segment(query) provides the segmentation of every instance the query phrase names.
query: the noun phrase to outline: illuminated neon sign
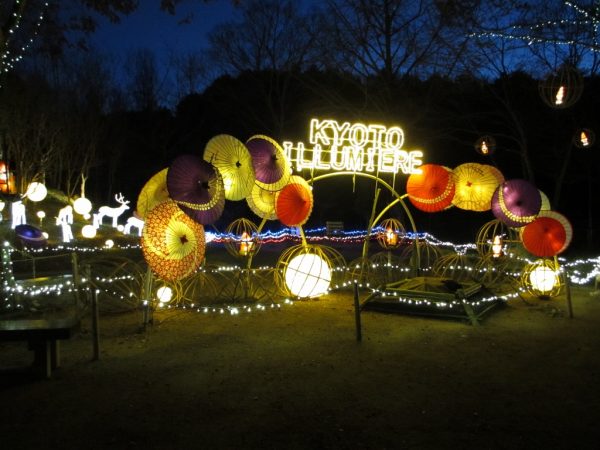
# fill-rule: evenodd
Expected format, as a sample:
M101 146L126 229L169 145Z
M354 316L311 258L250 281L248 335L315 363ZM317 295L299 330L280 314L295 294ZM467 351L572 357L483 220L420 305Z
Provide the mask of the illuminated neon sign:
M313 148L309 148L302 142L298 142L295 147L292 142L284 141L283 148L288 159L297 171L305 169L330 171L376 172L396 173L401 172L405 174L420 173L419 167L422 163L423 152L418 150L408 151L403 149L404 139L404 131L398 126L388 127L381 125L344 122L340 123L330 119L312 119L310 123L310 134L309 141Z

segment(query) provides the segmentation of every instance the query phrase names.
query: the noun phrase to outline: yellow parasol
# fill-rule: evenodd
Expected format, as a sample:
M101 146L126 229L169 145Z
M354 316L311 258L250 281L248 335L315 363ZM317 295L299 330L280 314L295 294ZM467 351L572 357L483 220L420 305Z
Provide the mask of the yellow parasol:
M275 207L276 196L277 192L268 191L255 184L252 189L251 193L247 200L248 205L253 212L258 216L264 219L271 220L277 219Z
M467 210L478 211L486 211L491 209L491 202L493 194L500 183L499 171L491 169L492 166L473 163L466 163L456 167L453 171L456 188L454 197L452 202L456 207Z
M144 185L138 196L136 209L139 218L145 220L147 213L158 204L169 199L169 195L166 182L168 168L165 168L151 177Z
M225 199L236 201L246 198L250 194L255 181L254 169L252 165L252 158L245 144L234 137L226 134L222 134L214 137L207 143L204 152L204 160L214 165L218 169L222 176L225 190Z

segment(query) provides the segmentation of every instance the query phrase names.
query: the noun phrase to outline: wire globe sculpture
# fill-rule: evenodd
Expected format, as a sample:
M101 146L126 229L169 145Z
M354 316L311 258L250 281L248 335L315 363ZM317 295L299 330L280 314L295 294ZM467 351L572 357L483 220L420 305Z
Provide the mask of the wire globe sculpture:
M400 256L402 263L412 268L417 270L418 274L412 274L416 275L431 271L436 260L441 256L441 252L439 248L426 240L418 240L416 239L403 249Z
M432 271L435 276L441 278L450 278L456 281L474 281L474 260L472 256L466 254L452 253L440 257L434 262Z
M563 65L556 71L547 76L547 78L541 81L538 87L540 96L545 103L552 108L559 109L568 108L578 101L582 94L583 90L583 77L578 69L569 65Z
M521 241L518 231L510 227L500 220L496 219L484 224L479 230L476 237L476 249L480 256L485 257L490 255L495 258L500 259L507 255L516 251L521 245Z
M237 258L244 259L250 258L258 252L262 243L257 227L253 222L245 218L239 218L230 223L226 229L226 233L227 237L225 243L226 250L233 256Z
M389 218L382 221L379 226L381 230L377 236L377 241L381 247L387 250L390 250L398 248L402 245L405 235L405 228L399 220L394 218Z
M285 295L300 299L319 297L328 293L331 288L341 287L346 269L345 260L339 252L329 247L309 244L307 245L301 244L286 249L279 258L276 265L276 274L275 281L280 291Z
M489 156L493 154L496 149L496 140L493 136L485 135L477 139L474 145L476 152L481 155L485 156Z
M523 288L532 295L544 299L555 297L561 293L564 283L559 266L553 260L547 259L540 259L527 265L523 270L521 274L520 281Z

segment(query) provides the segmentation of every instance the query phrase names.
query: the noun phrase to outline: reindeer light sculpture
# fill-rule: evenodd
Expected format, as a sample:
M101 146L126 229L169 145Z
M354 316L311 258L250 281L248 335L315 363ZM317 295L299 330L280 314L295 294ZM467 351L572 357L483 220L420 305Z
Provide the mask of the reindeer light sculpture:
M94 224L97 228L102 224L103 218L106 216L112 218L112 224L113 228L118 228L118 219L129 207L129 201L126 201L121 193L115 195L115 200L121 205L115 208L106 206L99 207L98 213L94 215Z
M132 216L127 219L126 224L124 230L124 234L130 234L132 228L137 228L137 234L141 237L144 224L144 221L134 216Z

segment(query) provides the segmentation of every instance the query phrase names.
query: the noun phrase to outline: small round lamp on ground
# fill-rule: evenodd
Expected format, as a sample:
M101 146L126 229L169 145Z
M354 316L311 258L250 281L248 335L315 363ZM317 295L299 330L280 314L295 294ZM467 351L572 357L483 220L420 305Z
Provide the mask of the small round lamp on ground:
M522 271L520 280L523 287L532 295L542 298L550 298L559 295L562 289L562 282L559 269L553 260L548 259L540 259L528 265Z
M90 239L95 237L96 235L96 228L92 225L86 225L82 227L81 233L84 238L86 238Z

